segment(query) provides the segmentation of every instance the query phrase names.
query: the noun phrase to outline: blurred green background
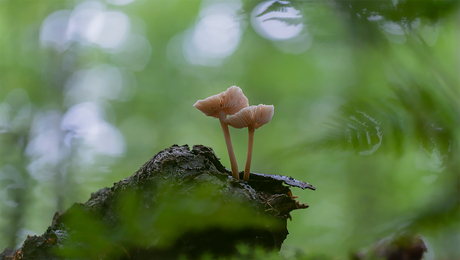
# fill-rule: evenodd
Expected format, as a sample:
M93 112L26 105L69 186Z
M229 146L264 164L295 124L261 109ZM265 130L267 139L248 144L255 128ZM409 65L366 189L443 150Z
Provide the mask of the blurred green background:
M383 238L405 230L421 234L429 247L425 259L459 259L460 229L459 210L459 111L460 11L458 1L266 1L214 0L198 1L180 0L32 1L0 0L0 248L19 246L27 235L43 233L50 224L55 211L63 211L76 202L86 202L91 193L131 175L157 152L173 144L202 144L212 147L225 166L230 167L223 136L217 120L206 116L191 106L198 100L223 91L233 85L240 86L251 104L274 104L275 113L270 123L257 130L255 136L252 172L287 175L317 186L316 192L297 190L292 192L311 208L293 212L289 227L290 233L281 251L281 257L293 258L300 253L314 259L346 259L350 254ZM230 129L240 171L244 167L247 143L247 130Z

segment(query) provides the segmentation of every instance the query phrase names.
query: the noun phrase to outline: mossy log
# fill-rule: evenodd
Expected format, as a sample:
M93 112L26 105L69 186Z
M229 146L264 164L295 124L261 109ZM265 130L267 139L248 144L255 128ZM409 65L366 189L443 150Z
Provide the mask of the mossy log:
M315 190L313 186L286 176L252 173L249 182L238 181L231 177L231 172L221 164L211 148L200 145L195 145L191 151L188 146L175 145L158 153L138 170L135 174L116 183L110 188L104 188L92 194L90 199L84 204L77 203L65 212L55 214L51 225L43 235L27 237L21 248L15 251L7 249L0 255L0 259L169 259L175 259L185 255L188 259L196 259L205 253L217 256L239 255L238 246L243 245L253 248L258 247L268 250L279 250L288 233L287 224L291 211L309 207L300 203L292 195L290 187Z

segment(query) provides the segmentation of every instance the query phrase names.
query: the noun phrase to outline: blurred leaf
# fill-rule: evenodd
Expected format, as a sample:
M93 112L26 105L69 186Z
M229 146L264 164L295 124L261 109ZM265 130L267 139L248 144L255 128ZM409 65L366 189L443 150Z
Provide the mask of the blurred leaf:
M264 10L259 14L255 17L260 17L266 14L274 12L287 12L287 8L293 6L289 3L291 2L285 2L275 1Z
M388 152L401 153L405 142L413 142L413 144L420 144L428 150L439 149L444 156L450 153L448 151L457 138L455 126L460 115L456 111L453 106L448 103L436 99L442 98L433 90L428 87L414 86L406 88L396 86L392 88L397 98L389 98L384 102L377 100L368 103L366 100L352 101L342 107L339 115L334 115L326 126L322 139L316 142L313 146L352 148L361 155L371 154L381 147ZM454 159L455 155L450 155L450 160ZM434 105L440 102L444 103L441 105Z
M57 241L61 245L57 250L57 254L69 258L86 258L95 259L102 255L109 257L114 257L122 254L122 250L117 250L112 247L117 238L107 231L111 229L106 228L104 223L96 221L97 218L90 213L85 211L78 205L76 204L66 212L66 222L70 229L71 230L78 230L78 232L71 232L65 241Z
M292 25L295 26L300 24L304 22L304 19L302 18L291 18L277 17L274 17L266 19L265 18L264 22L273 20L282 22L290 26Z

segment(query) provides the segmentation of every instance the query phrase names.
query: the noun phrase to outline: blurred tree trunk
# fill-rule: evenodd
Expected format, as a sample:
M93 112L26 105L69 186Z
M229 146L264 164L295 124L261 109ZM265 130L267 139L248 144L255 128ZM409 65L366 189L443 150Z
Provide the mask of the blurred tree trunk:
M5 217L8 221L8 225L4 226L4 233L8 239L7 245L13 248L16 246L18 233L24 226L24 217L26 214L26 210L28 202L26 198L30 181L29 175L25 167L27 164L27 158L25 154L25 151L27 143L27 134L15 133L10 134L12 141L17 144L18 150L16 151L11 151L19 158L10 170L15 172L9 174L18 174L20 177L14 180L11 175L8 179L15 181L9 185L10 188L6 190L7 199L11 204L10 209L5 212Z

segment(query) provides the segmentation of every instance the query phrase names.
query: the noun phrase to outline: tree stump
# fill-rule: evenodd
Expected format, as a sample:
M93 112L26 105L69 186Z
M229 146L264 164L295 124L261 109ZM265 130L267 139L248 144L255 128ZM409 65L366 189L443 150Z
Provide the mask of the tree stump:
M287 226L287 219L291 219L290 212L297 209L307 208L308 204L300 204L292 195L290 188L315 189L312 185L286 176L252 173L248 182L238 181L231 177L231 172L221 164L211 148L196 144L191 151L187 145L181 146L175 145L158 153L138 170L135 174L116 183L110 188L104 188L92 194L90 199L84 204L76 203L64 213L56 212L51 225L43 235L28 237L20 249L14 251L8 248L0 255L0 259L174 259L184 256L191 259L199 258L204 254L210 254L214 256L230 256L239 254L238 245L244 245L253 248L259 247L269 250L279 250L288 233Z

